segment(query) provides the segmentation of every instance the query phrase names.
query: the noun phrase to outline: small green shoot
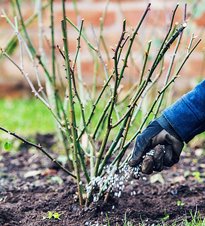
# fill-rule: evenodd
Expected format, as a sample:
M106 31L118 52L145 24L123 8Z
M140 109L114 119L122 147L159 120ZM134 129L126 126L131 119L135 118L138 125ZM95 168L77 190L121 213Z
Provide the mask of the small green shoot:
M176 205L177 203L177 206L181 207L185 205L185 203L180 200L177 200Z
M202 183L203 181L201 177L201 173L198 171L196 171L192 173L192 175L195 179L197 182Z
M3 145L5 151L10 151L11 150L13 145L12 144L10 141L5 141Z
M134 226L134 224L130 221L128 221L126 214L126 212L124 218L123 226Z
M108 214L106 213L107 226L110 226L110 222Z
M57 212L49 211L48 210L47 217L49 219L61 220L60 219L61 214Z
M53 217L54 219L58 219L59 221L61 214L58 213L58 212L54 212L56 213L53 213Z
M48 211L48 216L47 217L48 219L52 219L53 215L54 214L50 211Z
M170 216L170 215L166 213L161 219L163 222L169 220Z

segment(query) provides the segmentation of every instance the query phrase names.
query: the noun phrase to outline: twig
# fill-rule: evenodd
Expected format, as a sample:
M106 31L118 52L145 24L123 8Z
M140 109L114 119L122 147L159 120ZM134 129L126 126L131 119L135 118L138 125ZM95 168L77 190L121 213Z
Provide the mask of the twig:
M77 40L77 51L76 52L74 61L72 69L73 73L75 71L76 61L77 63L78 56L81 46L81 39L83 27L84 21L82 18L80 26L79 33Z
M118 166L119 164L119 162L122 158L125 152L129 145L127 144L130 144L137 136L138 135L142 132L141 131L145 124L148 119L153 111L154 108L158 102L160 97L167 89L176 79L179 76L175 76L160 90L162 91L159 91L157 96L153 102L153 103L149 109L149 110L145 117L144 118L142 123L137 131L131 139L124 145L119 153L112 163L113 164L117 163Z
M24 66L24 61L23 63L24 56L23 49L24 51L23 46L24 46L29 57L32 62L35 72L37 82L38 86L38 90L37 92L42 94L43 97L48 103L47 98L43 90L43 87L41 83L40 78L39 71L34 58L32 55L32 54L29 49L27 44L23 38L19 30L18 23L15 17L15 24L13 24L7 15L4 10L2 10L2 14L6 19L6 20L13 29L15 32L17 39L19 43L20 49L20 68L23 68ZM4 53L5 52L9 55L5 49Z
M172 56L171 63L170 61L169 67L167 72L166 77L164 84L167 84L169 80L172 70L176 56L177 53L180 45L183 34L183 33L182 31L179 37L176 45L175 50ZM165 94L164 92L160 98L159 105L158 103L157 109L155 113L155 117L157 117L158 114L164 98ZM186 23L186 5L185 3L184 16L184 23Z
M35 96L41 100L47 107L49 110L50 108L50 107L49 103L44 100L40 95L35 88L33 84L28 76L28 73L25 72L24 69L19 66L6 52L2 49L1 50L2 54L13 64L15 65L22 74L28 83L31 89Z
M22 137L21 137L18 135L14 133L9 131L6 129L2 127L0 127L0 131L1 130L9 134L10 135L11 135L20 140L24 143L30 146L34 147L38 149L44 154L52 161L58 166L65 172L69 175L76 179L76 176L69 171L59 162L55 159L44 149L43 148L40 144L37 145L29 141L28 141Z
M89 42L87 38L83 32L81 32L81 35L84 40L87 44L92 50L96 51L96 48ZM79 28L68 18L66 18L67 22L78 32L80 32Z
M13 53L14 50L17 45L17 40L18 42L16 35L14 35L8 42L7 46L5 48L5 53L6 51L9 55ZM25 21L25 25L26 27L32 23L38 16L38 15L36 12L35 14L31 16ZM43 4L42 9L43 10L44 10L48 7L50 3L45 3L47 4ZM19 30L20 33L22 31L22 27L20 27Z
M96 108L103 95L113 76L113 74L111 75L110 76L106 82L103 86L102 90L100 91L99 95L93 105L93 107L87 121L86 126L86 127L84 127L78 137L78 141L80 139L85 131L87 126L89 125L95 113ZM93 138L94 140L94 137Z
M49 81L51 82L51 78L49 73L47 69L40 56L38 55L37 54L35 49L32 44L29 36L27 32L25 23L23 19L19 2L19 0L15 0L16 2L17 9L19 14L22 27L22 29L26 38L27 42L28 42L28 46L30 49L33 56L36 57L39 61L39 63L42 67Z
M37 1L38 13L38 26L39 30L38 34L39 38L39 52L42 58L45 59L45 55L43 47L43 23L42 18L43 20L42 15L42 1L40 0Z
M124 63L119 76L118 85L119 86L121 80L124 74L125 69L127 66L128 58L130 54L135 38L138 33L139 30L143 22L146 17L148 12L150 9L151 3L149 3L143 15L136 28L132 35L132 37L130 39L130 43L128 47L128 49L126 53L125 60L124 58Z

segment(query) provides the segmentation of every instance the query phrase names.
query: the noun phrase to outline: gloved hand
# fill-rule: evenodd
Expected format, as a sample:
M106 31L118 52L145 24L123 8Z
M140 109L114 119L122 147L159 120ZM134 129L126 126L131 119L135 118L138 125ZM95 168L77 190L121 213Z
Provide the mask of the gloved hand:
M161 171L165 167L170 167L179 161L179 157L184 146L183 142L173 129L165 119L163 119L163 127L159 124L160 118L152 121L144 131L137 137L133 152L129 164L131 167L135 167L140 163L142 163L142 172L146 174L150 174L154 171ZM142 157L148 152L154 148L154 156L148 155L143 159Z

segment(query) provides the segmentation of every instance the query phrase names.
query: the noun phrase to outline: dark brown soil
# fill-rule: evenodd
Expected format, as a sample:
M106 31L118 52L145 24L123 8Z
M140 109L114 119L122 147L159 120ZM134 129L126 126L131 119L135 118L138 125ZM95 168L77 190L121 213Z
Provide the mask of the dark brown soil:
M20 225L27 226L41 226L94 225L123 225L125 219L135 225L143 222L146 225L156 224L166 222L169 226L173 221L178 225L183 219L190 217L190 212L195 213L196 210L200 212L201 216L205 216L205 191L204 176L205 162L204 151L200 149L194 150L189 150L183 155L179 164L171 169L163 172L162 177L158 176L147 177L147 180L135 180L127 186L121 198L111 198L107 204L100 203L93 205L86 209L81 208L75 198L76 187L72 181L61 171L52 166L47 158L43 156L35 150L26 148L22 146L20 151L15 154L7 153L2 153L2 157L0 161L0 226L16 226ZM60 220L48 219L48 211L55 211L61 214ZM201 173L194 176L191 174L196 171ZM153 180L161 180L160 183ZM63 181L63 183L59 180L60 177ZM135 195L132 194L135 190Z

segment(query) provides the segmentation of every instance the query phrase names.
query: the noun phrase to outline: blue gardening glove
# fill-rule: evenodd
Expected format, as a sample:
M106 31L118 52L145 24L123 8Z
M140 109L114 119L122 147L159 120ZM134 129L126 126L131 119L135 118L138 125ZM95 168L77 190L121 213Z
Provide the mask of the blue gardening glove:
M173 165L179 161L179 157L184 146L183 142L170 125L164 117L164 116L159 117L161 118L156 119L150 123L146 129L137 137L133 152L129 164L131 167L135 167L140 163L142 163L142 172L146 174L150 174L154 171L161 171L165 167L169 167ZM142 157L148 152L154 148L154 152L153 156L148 155L143 159Z

